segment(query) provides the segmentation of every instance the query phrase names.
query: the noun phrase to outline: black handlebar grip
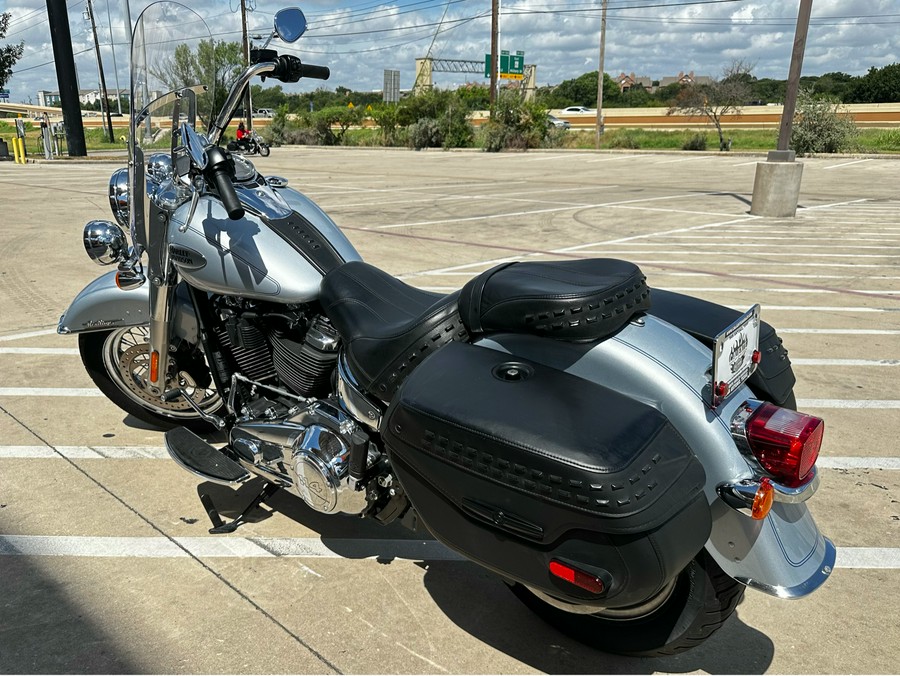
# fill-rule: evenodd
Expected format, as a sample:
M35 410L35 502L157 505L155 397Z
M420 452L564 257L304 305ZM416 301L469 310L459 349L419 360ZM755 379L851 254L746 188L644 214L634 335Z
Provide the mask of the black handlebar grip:
M229 218L234 221L242 218L245 212L240 202L231 179L231 173L232 160L220 147L211 145L206 148L208 161L206 173L214 182Z
M228 216L231 220L238 220L244 217L245 211L240 202L231 179L225 166L218 166L212 169L212 176L217 188L220 197L227 212Z
M302 64L300 71L300 77L324 80L330 79L330 69L325 66L321 66L306 64Z

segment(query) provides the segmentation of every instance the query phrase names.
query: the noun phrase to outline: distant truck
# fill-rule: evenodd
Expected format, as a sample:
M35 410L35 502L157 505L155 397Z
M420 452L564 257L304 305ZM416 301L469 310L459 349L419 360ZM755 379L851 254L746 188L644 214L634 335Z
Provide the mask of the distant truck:
M274 117L274 110L266 108L260 108L255 111L253 115L255 117Z

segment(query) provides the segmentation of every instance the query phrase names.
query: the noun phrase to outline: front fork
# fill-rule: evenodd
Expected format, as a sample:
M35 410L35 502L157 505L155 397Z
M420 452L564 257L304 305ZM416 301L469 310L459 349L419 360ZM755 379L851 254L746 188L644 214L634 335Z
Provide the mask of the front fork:
M149 345L150 366L148 380L148 388L154 395L162 397L166 390L166 383L168 375L169 349L171 342L171 310L175 286L172 282L173 273L168 270L165 277L151 276L150 298ZM168 268L168 259L165 264Z

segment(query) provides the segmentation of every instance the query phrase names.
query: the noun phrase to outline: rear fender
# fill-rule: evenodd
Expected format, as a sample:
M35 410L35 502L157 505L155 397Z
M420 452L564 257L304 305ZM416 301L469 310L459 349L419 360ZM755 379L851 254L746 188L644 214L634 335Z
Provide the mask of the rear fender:
M766 519L758 522L726 505L716 492L720 484L754 478L753 470L737 448L729 428L731 418L745 400L758 398L745 384L715 412L709 407L711 350L675 326L653 316L645 316L628 324L620 333L598 344L575 344L522 335L504 334L481 340L479 344L543 363L614 389L653 406L666 415L702 462L706 473L705 491L713 520L712 533L705 547L723 570L735 580L777 596L793 598L809 594L826 580L834 564L834 547L819 531L805 504L777 503Z
M145 325L149 323L149 281L136 289L126 291L119 289L115 282L116 271L114 270L95 279L77 295L60 319L57 331L61 334L73 334L94 331L103 331L126 327ZM185 284L176 286L175 303L172 314L174 335L184 339L193 344L198 344L199 334L196 316Z

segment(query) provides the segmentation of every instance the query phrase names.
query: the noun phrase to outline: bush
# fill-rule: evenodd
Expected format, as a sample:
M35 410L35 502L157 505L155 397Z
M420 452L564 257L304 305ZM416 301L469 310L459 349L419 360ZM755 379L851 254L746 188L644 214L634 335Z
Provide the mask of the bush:
M799 92L797 106L791 136L791 146L796 153L803 155L818 153L835 153L855 150L858 145L859 132L853 121L846 115L841 114L839 102L815 97L810 90L804 89Z
M443 143L443 136L440 125L436 119L432 118L423 118L408 126L408 146L417 150L425 148L432 148L441 147Z
M697 133L685 141L682 146L682 150L689 151L705 151L707 148L707 139L705 134Z
M503 91L495 103L493 119L481 127L481 146L485 151L494 152L502 150L523 150L542 146L550 133L550 127L548 113L543 107L532 102L524 101L517 92Z
M630 130L626 130L626 131L610 140L609 147L615 149L639 149L641 146L635 134Z

